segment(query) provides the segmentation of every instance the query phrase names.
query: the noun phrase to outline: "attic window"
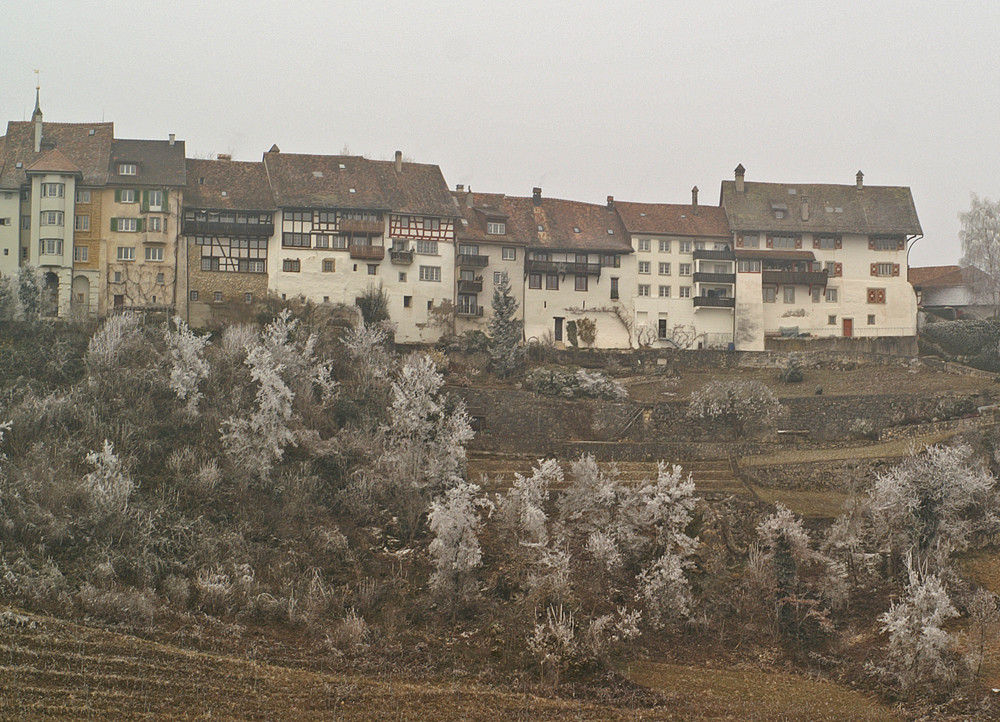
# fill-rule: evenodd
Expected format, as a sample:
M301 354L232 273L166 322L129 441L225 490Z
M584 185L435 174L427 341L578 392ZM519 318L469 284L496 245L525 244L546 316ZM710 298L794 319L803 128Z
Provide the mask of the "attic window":
M575 226L573 227L574 233L580 233L581 231L581 229L579 227Z
M462 217L461 222L463 226L463 227L467 227L469 224L468 220Z
M773 214L775 219L783 219L786 217L788 208L786 204L780 203L772 203L771 205Z
M486 233L492 235L505 235L505 223L498 221L487 221Z
M354 188L349 188L349 192L352 193L356 193L356 189Z
M128 175L133 176L137 175L137 163L119 163L118 166L118 174L123 176Z
M787 191L789 195L796 195L797 193L797 189L792 188L788 188Z
M346 165L344 163L340 163L339 166L340 169L346 169Z
M536 229L540 232L544 231L544 227L542 225L538 225Z
M640 213L640 217L646 217L646 213Z
M203 177L199 177L199 185L204 185L205 181L205 178Z
M843 208L841 207L835 207L834 210L835 213L843 213Z
M614 235L614 230L612 229L608 229L607 231L608 235Z
M323 175L322 171L313 171L312 174L315 178L321 178L324 176Z
M23 167L23 163L19 161L15 163L15 167L18 169L20 169Z
M222 197L226 197L228 196L228 192L224 190L221 192Z
M825 212L830 213L834 212L834 208L830 206L826 206L825 208Z

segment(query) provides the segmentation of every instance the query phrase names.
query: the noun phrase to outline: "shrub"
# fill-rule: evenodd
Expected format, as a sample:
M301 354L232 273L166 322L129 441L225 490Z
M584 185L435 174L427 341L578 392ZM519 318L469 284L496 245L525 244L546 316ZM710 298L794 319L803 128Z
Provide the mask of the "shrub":
M381 284L377 288L374 284L370 284L356 301L361 313L365 325L371 325L389 320L389 297L387 292Z
M561 367L535 368L528 376L525 383L528 388L542 394L567 398L584 397L613 400L621 400L627 398L627 391L621 383L609 378L601 372L582 369L573 370Z
M692 394L687 413L689 417L724 421L730 424L736 436L743 436L748 425L753 423L759 426L770 426L776 419L782 408L777 398L771 390L759 381L713 381Z
M878 438L878 433L875 428L874 424L871 420L863 418L857 418L852 421L849 427L848 432L850 438L860 440L865 439L870 440L874 440Z
M596 340L596 320L585 317L577 320L576 325L577 333L580 343L587 347L592 347Z
M779 380L785 383L797 383L803 381L803 373L801 365L796 357L792 356L788 360L786 365L779 375Z

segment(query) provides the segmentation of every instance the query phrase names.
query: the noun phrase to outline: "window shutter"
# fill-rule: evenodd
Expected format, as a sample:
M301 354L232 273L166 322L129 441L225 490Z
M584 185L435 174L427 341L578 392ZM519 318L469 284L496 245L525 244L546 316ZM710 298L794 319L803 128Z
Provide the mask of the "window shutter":
M841 277L842 275L842 263L836 263L835 266L835 276L837 277Z
M743 247L744 243L743 236L739 234L736 237L736 247Z
M819 249L820 247L820 243L819 238L814 236L813 241L813 249Z
M115 202L120 204L121 200L121 190L116 188L115 193Z
M870 275L873 276L877 276L877 264L875 263L871 263L870 266Z
M893 270L892 275L897 278L900 274L900 265L898 264L893 264Z
M837 238L836 236L835 248L839 250L842 249L842 237L838 236Z
M802 247L802 237L798 235L795 239L795 248L797 249L801 249Z
M141 218L136 220L136 229L139 233L145 230L145 219Z
M165 212L168 208L168 193L167 189L162 189L162 207Z
M870 237L869 236L868 242L868 246L869 250L875 250L875 242L874 238Z
M149 190L141 190L141 212L148 212L149 208Z
M773 239L772 237L769 233L766 237L766 247L769 248L773 248Z
M118 219L116 218L111 218L110 221L110 230L114 232L118 230Z

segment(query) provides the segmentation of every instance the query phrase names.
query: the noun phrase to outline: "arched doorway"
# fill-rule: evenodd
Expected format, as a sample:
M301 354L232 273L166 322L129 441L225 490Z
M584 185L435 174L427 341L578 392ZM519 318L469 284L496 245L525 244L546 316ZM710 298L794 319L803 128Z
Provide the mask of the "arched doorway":
M78 276L73 280L72 287L72 304L75 315L84 316L88 315L90 311L89 305L90 301L90 283L88 278L84 276Z
M41 315L47 317L58 316L58 310L59 280L57 274L51 271L44 274L43 281L43 287L41 297Z

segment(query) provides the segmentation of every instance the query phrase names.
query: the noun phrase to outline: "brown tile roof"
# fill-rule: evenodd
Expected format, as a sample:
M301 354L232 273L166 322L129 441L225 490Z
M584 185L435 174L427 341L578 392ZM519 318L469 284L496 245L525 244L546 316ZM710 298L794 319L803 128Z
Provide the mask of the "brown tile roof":
M688 204L669 204L624 202L615 200L614 206L620 215L625 226L630 233L654 234L665 234L682 236L727 238L731 236L725 210L721 207L705 206L699 205L696 214L693 206Z
M813 233L902 234L921 234L922 232L909 187L866 186L860 191L853 185L765 183L745 182L745 192L737 193L734 181L723 181L721 191L721 204L726 210L731 228L735 231L784 231ZM809 221L802 221L800 206L802 196L807 196L809 204ZM786 206L787 210L785 219L774 218L774 207Z
M49 172L65 172L83 175L82 171L57 148L55 148L43 154L37 161L36 161L26 168L26 172L38 172L42 173Z
M277 206L285 208L312 207L379 210L442 217L457 217L458 211L438 165L402 163L402 173L397 173L392 161L375 161L356 156L312 155L266 152L263 159Z
M505 206L509 213L508 227L512 226L517 235L528 239L529 247L544 250L588 251L593 252L628 253L633 250L625 227L616 213L604 205L557 199L543 198L536 204L532 197L505 197Z
M948 265L946 266L912 267L908 268L908 279L912 285L921 285L937 278L952 275L961 271L960 267L956 265Z
M187 159L187 185L184 192L184 207L214 210L272 210L276 208L263 162Z
M506 197L502 194L473 193L469 191L452 193L461 218L456 227L456 238L461 241L489 242L498 244L525 245L529 243L529 236L523 234L523 229L510 222L510 215ZM486 234L487 220L497 220L505 223L505 235ZM471 195L472 206L467 205Z
M951 287L973 285L987 275L975 267L962 267L955 265L948 266L912 267L908 269L908 281L915 287L924 289L938 287Z
M108 185L141 186L185 186L186 180L185 145L184 141L151 140L120 139L112 141L108 178ZM122 162L133 162L138 164L138 174L134 176L120 176L117 172L118 164Z
M101 186L107 182L110 149L114 131L112 123L43 123L42 147L39 153L34 153L34 123L27 121L13 121L8 123L4 141L0 149L0 189L18 189L27 182L25 170L55 148L83 174L82 186Z

